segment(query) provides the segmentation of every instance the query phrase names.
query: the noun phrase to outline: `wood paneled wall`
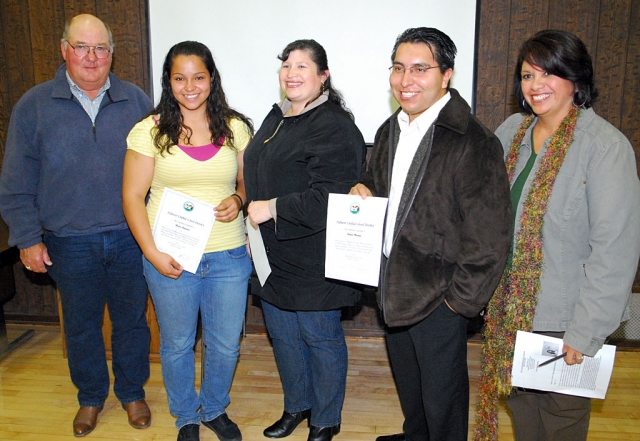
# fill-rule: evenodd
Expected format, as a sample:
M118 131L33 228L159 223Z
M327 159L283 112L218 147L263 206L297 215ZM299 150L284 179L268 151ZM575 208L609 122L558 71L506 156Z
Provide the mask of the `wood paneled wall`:
M632 113L634 108L640 105L640 78L636 73L640 59L640 0L540 0L536 1L512 0L480 0L481 4L479 22L478 58L476 92L476 114L489 128L494 129L508 116L518 110L512 92L512 79L518 50L522 42L537 31L543 29L562 29L575 33L584 41L593 59L596 78L596 83L600 96L594 107L597 113L618 128L629 138L637 153L640 153L640 118Z
M115 45L112 70L121 78L135 83L150 95L151 91L148 40L147 2L143 0L0 0L0 167L2 162L11 109L23 94L35 85L53 78L56 70L63 62L60 50L60 41L66 20L81 13L92 13L104 20L112 29ZM27 272L19 263L14 266L17 293L14 299L5 305L7 319L24 321L57 322L58 314L55 290L49 277Z
M511 81L518 48L525 39L540 29L550 28L565 29L575 33L585 41L594 60L596 81L600 94L595 111L616 126L630 139L640 159L640 118L632 112L640 106L640 76L635 73L640 63L640 0L479 0L478 57L476 91L476 114L489 128L494 129L509 115L517 111L513 97ZM52 78L62 59L59 53L59 43L65 19L80 13L92 13L105 20L112 28L117 48L114 55L113 71L122 78L137 84L147 92L151 92L148 43L147 1L142 0L1 0L0 5L0 163L11 109L23 93L34 85ZM5 306L8 318L28 320L57 320L55 293L48 279L25 273L20 264L15 265L17 297ZM369 335L379 333L380 323L372 294L367 293L360 304L346 312L345 328L349 334ZM251 298L246 327L250 332L262 330L262 315ZM636 277L636 284L640 289L640 278Z
M1 0L0 5L0 77L0 163L1 166L11 109L23 94L35 85L53 78L56 70L63 62L60 52L60 41L64 27L65 21L80 13L94 14L104 20L112 29L116 48L114 53L112 70L121 78L135 83L149 94L151 90L148 42L147 9L145 0Z
M640 77L637 73L640 62L640 0L478 0L481 5L479 11L477 82L476 87L476 114L492 131L510 115L518 111L514 98L512 80L518 51L522 42L541 29L560 29L569 31L579 36L585 43L593 60L596 79L595 84L600 96L593 106L595 111L625 134L635 149L637 165L640 172L640 118L638 114L640 103ZM634 291L640 292L640 269L634 282Z

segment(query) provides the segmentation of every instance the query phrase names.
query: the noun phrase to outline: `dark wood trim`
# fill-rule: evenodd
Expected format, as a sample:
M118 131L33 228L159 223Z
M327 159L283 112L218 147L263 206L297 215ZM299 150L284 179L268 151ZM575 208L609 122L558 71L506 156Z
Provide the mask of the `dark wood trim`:
M19 323L32 324L59 324L59 317L57 316L42 315L16 314L8 313L4 315L8 323L12 323L21 324Z

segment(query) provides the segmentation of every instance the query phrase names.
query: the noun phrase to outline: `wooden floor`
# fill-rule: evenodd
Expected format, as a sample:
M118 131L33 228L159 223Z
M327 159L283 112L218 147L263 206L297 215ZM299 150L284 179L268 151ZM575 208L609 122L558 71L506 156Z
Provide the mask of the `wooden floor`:
M66 360L62 356L59 327L35 327L35 336L0 362L0 440L73 440L71 423L77 409L76 390L70 382ZM373 440L379 435L400 432L403 420L382 340L348 338L349 364L346 396L343 414L342 432L334 439L338 441ZM282 392L271 348L265 335L249 335L242 342L241 356L231 392L231 404L227 410L231 418L240 425L244 441L265 440L261 431L281 416L282 408ZM606 401L594 400L589 440L640 440L640 352L619 352ZM152 363L151 377L146 387L147 399L154 415L150 429L136 430L128 425L125 413L111 392L99 419L99 424L86 440L136 440L173 441L178 435L169 412L159 364ZM474 419L475 385L479 369L479 345L469 344L469 360L472 392L470 418ZM513 440L511 424L503 406L501 413L501 441ZM302 424L287 440L305 441L309 431ZM12 340L28 328L22 325L9 325L9 336ZM212 432L202 426L201 440L218 440Z

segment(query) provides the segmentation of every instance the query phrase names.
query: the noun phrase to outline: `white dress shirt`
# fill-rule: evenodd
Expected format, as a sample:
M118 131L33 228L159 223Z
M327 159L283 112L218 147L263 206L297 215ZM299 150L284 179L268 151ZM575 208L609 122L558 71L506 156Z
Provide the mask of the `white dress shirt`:
M411 122L409 122L409 115L402 110L397 116L399 125L401 131L397 148L395 154L390 187L383 251L386 257L390 255L392 247L398 210L408 172L420 143L442 109L450 99L451 95L448 91L444 96Z

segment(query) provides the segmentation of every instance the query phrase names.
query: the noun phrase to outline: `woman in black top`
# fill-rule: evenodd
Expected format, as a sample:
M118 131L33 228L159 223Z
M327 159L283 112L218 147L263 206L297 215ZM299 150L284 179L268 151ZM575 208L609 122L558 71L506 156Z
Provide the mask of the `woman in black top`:
M305 419L310 418L309 441L330 440L339 432L346 382L347 350L340 321L340 308L356 304L361 291L348 284L326 279L324 275L326 214L328 193L347 193L358 180L364 166L365 150L364 141L340 95L332 86L324 48L313 40L298 40L288 45L281 54L280 85L286 97L279 106L275 104L245 152L244 174L249 204L248 211L252 224L259 225L272 271L260 292L267 329L272 340L284 392L284 413L278 421L263 432L269 438L285 438Z

